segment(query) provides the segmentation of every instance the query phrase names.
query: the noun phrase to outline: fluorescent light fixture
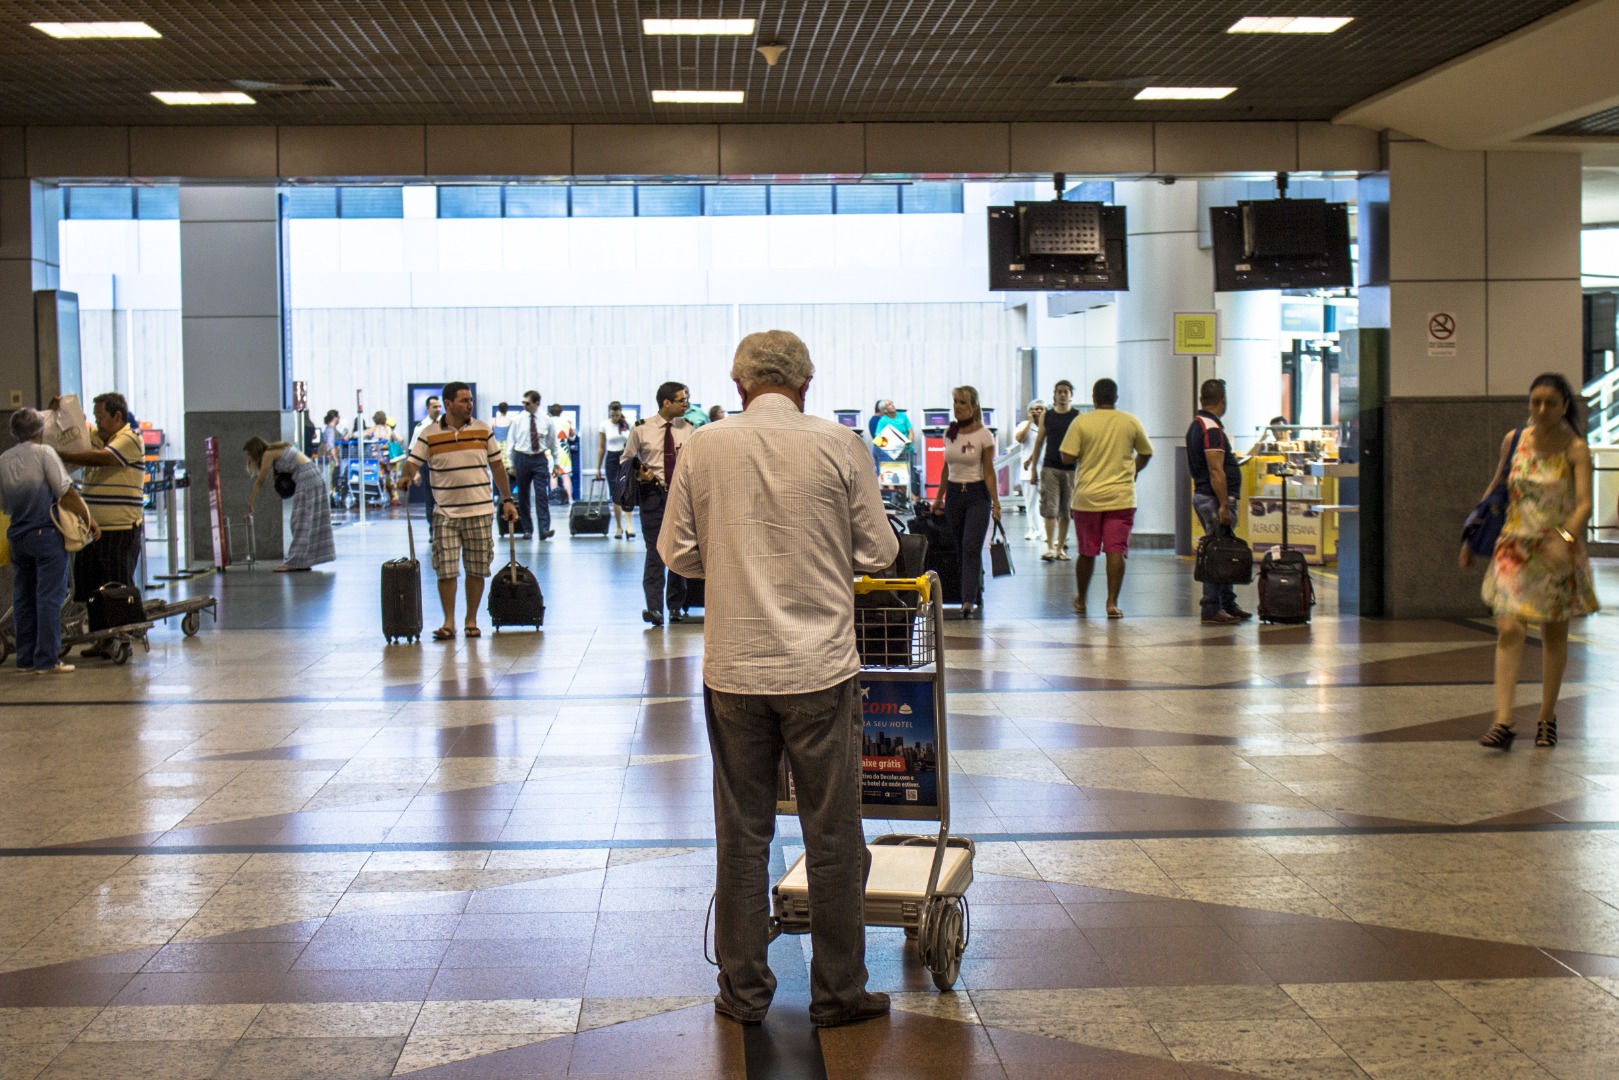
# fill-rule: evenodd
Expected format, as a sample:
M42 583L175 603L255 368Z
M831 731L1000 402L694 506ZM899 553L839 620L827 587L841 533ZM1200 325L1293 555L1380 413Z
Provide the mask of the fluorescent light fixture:
M755 31L756 20L747 18L731 19L674 19L644 18L643 23L644 33L648 35L752 35Z
M741 90L652 90L652 99L654 103L686 104L744 104L745 92Z
M1135 100L1221 100L1236 91L1236 87L1162 87L1144 87L1135 96Z
M161 38L161 34L145 22L34 22L32 26L54 38L63 39L125 38Z
M1324 34L1332 34L1354 20L1350 17L1245 17L1228 28L1227 33Z
M239 91L219 92L166 91L154 91L151 95L166 105L184 106L189 105L249 105L256 104L255 98Z

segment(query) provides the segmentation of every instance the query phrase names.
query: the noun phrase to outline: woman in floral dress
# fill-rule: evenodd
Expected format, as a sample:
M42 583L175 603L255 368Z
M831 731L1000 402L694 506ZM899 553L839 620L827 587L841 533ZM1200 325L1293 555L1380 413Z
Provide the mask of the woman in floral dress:
M1506 517L1481 590L1497 621L1494 722L1480 740L1482 746L1509 750L1513 741L1512 709L1528 625L1541 625L1544 679L1535 745L1549 748L1557 743L1556 704L1567 659L1569 620L1598 610L1589 559L1583 537L1592 508L1593 470L1591 454L1582 433L1579 399L1564 376L1549 372L1536 378L1530 387L1530 420L1513 448L1513 434L1505 436L1494 484L1505 475L1509 499ZM1471 566L1472 551L1463 545L1462 566Z

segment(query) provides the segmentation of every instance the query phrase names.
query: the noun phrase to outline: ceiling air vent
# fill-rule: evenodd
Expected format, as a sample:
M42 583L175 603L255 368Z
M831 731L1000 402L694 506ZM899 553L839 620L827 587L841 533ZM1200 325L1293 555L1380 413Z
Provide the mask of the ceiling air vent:
M327 78L310 78L293 80L251 79L241 79L231 80L232 85L244 91L275 92L301 92L339 90L337 82Z
M1156 80L1156 76L1119 77L1111 78L1096 78L1077 75L1063 75L1055 78L1048 85L1055 88L1084 89L1137 89L1153 84Z

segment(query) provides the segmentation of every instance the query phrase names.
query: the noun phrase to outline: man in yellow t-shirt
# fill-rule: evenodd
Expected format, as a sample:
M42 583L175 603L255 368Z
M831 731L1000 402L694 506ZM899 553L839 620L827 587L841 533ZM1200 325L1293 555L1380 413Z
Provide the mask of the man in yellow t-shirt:
M83 601L107 583L135 586L135 567L140 551L144 513L144 447L140 434L129 422L127 401L120 393L103 393L94 399L95 426L89 451L59 453L67 466L83 468L80 492L101 532L101 537L78 552L74 564L74 598Z
M1072 513L1077 541L1075 614L1086 615L1086 596L1097 556L1105 553L1107 586L1106 614L1111 620L1124 617L1118 605L1136 507L1136 478L1149 462L1154 451L1137 416L1116 409L1118 389L1113 379L1099 379L1093 386L1094 411L1076 417L1059 448L1063 461L1076 466Z

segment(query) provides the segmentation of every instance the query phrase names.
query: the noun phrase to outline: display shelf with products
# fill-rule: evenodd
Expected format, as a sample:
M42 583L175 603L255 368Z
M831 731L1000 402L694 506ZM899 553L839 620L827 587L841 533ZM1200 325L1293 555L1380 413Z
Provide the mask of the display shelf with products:
M1286 510L1285 529L1288 548L1303 553L1309 563L1318 565L1337 562L1338 523L1336 513L1325 508L1338 505L1338 479L1322 467L1337 462L1337 431L1333 427L1292 425L1267 428L1241 460L1242 492L1234 525L1236 535L1251 545L1256 561L1282 546L1284 502ZM1192 525L1193 543L1203 531L1194 511ZM1287 484L1284 501L1282 486Z

